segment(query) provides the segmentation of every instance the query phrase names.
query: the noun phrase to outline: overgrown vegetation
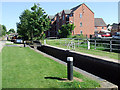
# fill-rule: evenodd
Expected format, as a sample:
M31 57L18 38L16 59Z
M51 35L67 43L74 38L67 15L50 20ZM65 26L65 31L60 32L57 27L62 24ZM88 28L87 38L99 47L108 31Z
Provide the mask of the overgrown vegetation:
M34 51L29 48L19 47L4 47L2 51L2 58L3 56L2 65L2 88L93 88L100 87L100 86L97 82L90 79L77 72L74 71L74 77L76 77L82 80L82 82L77 81L75 80L72 82L65 82L58 79L63 78L67 78L67 70L66 66L63 65L55 61L40 54Z

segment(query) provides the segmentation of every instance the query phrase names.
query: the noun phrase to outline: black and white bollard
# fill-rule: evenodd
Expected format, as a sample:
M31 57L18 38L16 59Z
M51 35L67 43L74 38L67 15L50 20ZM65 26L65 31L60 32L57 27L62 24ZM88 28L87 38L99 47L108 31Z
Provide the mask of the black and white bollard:
M67 57L67 79L69 80L73 80L73 57Z

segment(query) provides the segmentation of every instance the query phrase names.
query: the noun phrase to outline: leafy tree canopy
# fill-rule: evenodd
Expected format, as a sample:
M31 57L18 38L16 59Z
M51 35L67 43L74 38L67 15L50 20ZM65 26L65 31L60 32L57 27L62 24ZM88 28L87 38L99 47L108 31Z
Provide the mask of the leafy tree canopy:
M0 25L0 35L2 36L6 35L7 30L5 25Z
M73 31L75 27L74 24L65 24L63 25L62 26L60 30L59 29L59 34L61 38L65 38L70 36L72 33L72 29Z
M28 9L23 11L23 12L20 16L20 18L19 16L20 21L21 22L17 23L17 30L18 34L19 34L23 37L27 37L32 40L35 39L41 39L44 35L45 37L44 32L44 31L48 30L50 27L50 22L46 13L44 10L44 9L41 8L39 4L34 4L33 8L32 6L30 11L29 9L28 11Z
M11 33L15 33L15 30L11 28L8 32Z

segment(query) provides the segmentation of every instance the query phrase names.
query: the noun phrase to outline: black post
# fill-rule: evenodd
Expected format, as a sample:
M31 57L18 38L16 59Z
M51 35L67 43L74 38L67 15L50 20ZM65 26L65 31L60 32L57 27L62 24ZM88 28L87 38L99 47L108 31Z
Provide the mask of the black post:
M112 52L112 39L110 39L110 52Z
M68 80L73 80L73 57L67 57L67 76Z
M95 50L96 48L96 35L95 37Z
M25 40L24 42L24 48L25 46Z

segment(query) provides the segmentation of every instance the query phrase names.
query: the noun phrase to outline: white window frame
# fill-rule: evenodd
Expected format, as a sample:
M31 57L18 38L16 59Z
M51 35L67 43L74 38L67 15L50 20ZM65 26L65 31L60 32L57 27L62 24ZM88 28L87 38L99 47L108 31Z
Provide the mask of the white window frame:
M80 34L83 34L83 32L84 31L80 30Z
M80 18L82 18L82 13L80 13Z

